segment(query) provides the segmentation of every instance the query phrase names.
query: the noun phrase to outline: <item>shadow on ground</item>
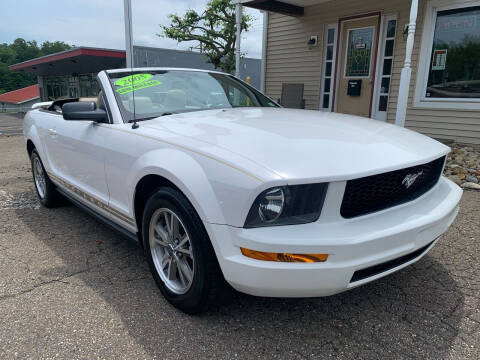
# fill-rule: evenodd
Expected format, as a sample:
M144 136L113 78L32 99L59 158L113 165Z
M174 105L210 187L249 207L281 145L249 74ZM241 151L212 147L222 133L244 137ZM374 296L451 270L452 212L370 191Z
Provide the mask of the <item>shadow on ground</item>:
M87 286L105 299L120 316L130 335L153 357L163 358L175 353L180 358L261 358L315 358L332 356L344 358L442 358L446 356L459 332L464 306L464 297L446 268L429 254L414 265L395 274L365 286L332 297L312 299L280 299L258 298L236 293L231 303L200 316L188 316L172 308L162 297L150 275L142 252L138 246L71 205L51 210L16 209L16 216L44 243L62 259L64 266L43 271L40 275L43 281L57 281L68 282L74 279L81 279L78 291Z

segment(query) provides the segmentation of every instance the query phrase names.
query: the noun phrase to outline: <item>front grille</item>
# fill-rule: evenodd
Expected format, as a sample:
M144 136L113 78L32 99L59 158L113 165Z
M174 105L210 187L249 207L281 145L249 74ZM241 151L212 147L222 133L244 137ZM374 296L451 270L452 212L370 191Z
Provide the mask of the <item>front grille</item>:
M421 256L432 244L435 240L413 252L392 260L375 265L370 267L355 271L350 281L350 282L354 282L362 280L382 273L395 268Z
M346 187L340 211L343 218L351 218L367 214L389 208L416 199L432 188L437 182L441 174L445 160L445 156L428 163L385 173L361 178L348 181Z

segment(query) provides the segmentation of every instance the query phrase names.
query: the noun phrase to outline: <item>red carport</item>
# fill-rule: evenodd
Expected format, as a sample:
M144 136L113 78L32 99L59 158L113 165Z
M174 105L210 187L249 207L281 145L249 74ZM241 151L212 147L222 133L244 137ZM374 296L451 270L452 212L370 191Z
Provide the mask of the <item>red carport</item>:
M42 101L61 98L85 96L95 96L98 91L98 87L95 81L95 77L98 72L105 69L120 68L125 67L125 51L120 50L85 47L79 47L37 58L9 66L9 70L29 73L37 75L40 94Z

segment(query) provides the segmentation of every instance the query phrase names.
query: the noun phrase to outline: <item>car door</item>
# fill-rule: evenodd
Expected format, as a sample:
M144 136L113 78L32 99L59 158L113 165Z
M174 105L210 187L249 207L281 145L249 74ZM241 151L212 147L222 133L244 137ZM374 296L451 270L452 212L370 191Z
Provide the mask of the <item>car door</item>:
M41 156L43 164L48 173L52 173L55 175L59 174L61 171L55 163L53 154L51 154L52 149L51 145L53 140L54 140L56 129L57 124L59 121L63 121L62 115L54 111L50 111L41 109L36 114L36 118L35 125L40 139L41 145L37 144L37 146L41 146L42 152Z
M103 145L106 137L110 135L109 130L92 121L83 121L65 120L59 115L55 120L51 122L46 139L46 145L50 161L56 175L63 181L65 186L71 191L88 201L95 203L99 201L104 204L108 204L109 194L105 176L105 153Z

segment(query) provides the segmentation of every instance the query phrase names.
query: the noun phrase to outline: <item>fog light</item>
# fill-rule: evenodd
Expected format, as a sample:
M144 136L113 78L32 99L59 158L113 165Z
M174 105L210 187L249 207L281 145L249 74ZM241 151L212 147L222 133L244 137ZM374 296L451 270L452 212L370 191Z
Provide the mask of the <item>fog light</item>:
M247 257L259 260L267 261L286 262L304 262L309 263L320 262L324 262L328 259L328 254L304 254L282 253L278 253L257 251L244 248L240 248L243 255Z

